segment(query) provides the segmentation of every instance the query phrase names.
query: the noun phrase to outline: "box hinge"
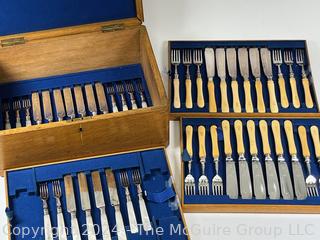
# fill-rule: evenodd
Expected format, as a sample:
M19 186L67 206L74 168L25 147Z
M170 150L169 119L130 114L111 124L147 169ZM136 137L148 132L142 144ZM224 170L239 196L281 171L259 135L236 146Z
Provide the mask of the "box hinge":
M24 37L20 37L18 38L14 38L1 40L1 46L4 47L14 46L16 45L25 44L26 41Z
M102 26L102 32L109 32L121 30L125 29L125 28L124 24L116 24L112 25Z

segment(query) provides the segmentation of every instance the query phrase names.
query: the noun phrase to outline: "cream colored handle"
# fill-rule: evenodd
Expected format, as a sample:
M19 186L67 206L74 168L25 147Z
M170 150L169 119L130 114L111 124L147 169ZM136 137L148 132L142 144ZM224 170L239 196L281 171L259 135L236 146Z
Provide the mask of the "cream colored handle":
M320 158L320 145L319 130L317 126L312 126L310 129L312 138L313 140L315 152L317 158Z
M245 98L245 104L246 112L249 113L253 113L253 108L251 92L251 88L250 84L251 85L249 80L244 80L244 84Z
M197 83L197 103L199 108L203 108L205 105L203 93L203 81L201 77L198 77L196 81Z
M247 123L247 129L249 138L250 146L250 151L251 155L257 155L258 153L257 145L256 142L255 125L254 121L253 120L249 120Z
M285 81L283 77L284 76L280 76L278 79L279 86L280 92L281 105L283 108L287 108L289 107L289 103L286 90Z
M235 132L236 134L237 146L237 151L239 155L240 153L240 155L245 153L244 145L243 140L243 128L242 121L240 120L236 120L234 123Z
M206 131L204 126L199 126L198 128L198 132L199 148L199 158L201 159L206 157L206 153L205 140L205 131Z
M192 86L191 79L186 79L185 83L186 87L186 108L189 109L193 108L192 95Z
M263 95L262 87L262 83L260 79L256 79L255 83L257 99L257 104L258 112L260 113L264 113L266 112L264 100Z
M292 93L292 97L293 105L295 108L300 108L300 102L298 93L297 89L296 80L294 77L290 77L290 84Z
M214 159L218 159L219 157L219 152L218 139L217 130L217 126L213 125L210 128L211 137L212 145L212 155Z
M272 124L272 130L275 143L275 148L277 156L278 155L283 155L284 152L283 149L281 138L281 133L280 124L278 120L273 120L271 126Z
M267 155L271 154L270 144L269 143L268 130L268 126L266 121L265 120L262 120L259 122L259 126L262 139L263 145L263 151L265 155Z
M176 78L173 80L174 88L174 108L181 108L180 92L180 82L178 78Z
M221 106L222 112L229 112L229 107L227 91L227 84L225 80L223 78L220 83L221 95Z
M267 82L269 95L270 103L270 109L272 113L277 113L279 112L278 105L276 97L274 81L272 80L268 80Z
M233 96L233 106L234 112L239 113L241 112L241 106L239 97L238 82L236 80L232 80L231 84Z
M293 133L293 129L292 122L290 120L286 120L284 123L284 126L286 134L289 147L289 151L290 155L296 155L297 153L297 151L296 147Z
M312 97L310 90L310 83L307 77L303 78L302 80L304 91L305 97L305 101L307 108L313 108L314 106L313 100Z
M216 99L215 95L215 91L214 88L215 90L214 84L212 80L210 80L208 81L208 85L209 101L209 112L217 112Z
M298 128L298 132L300 141L302 148L302 152L304 157L306 158L310 157L310 152L308 144L307 134L306 129L304 126L299 126Z
M193 155L193 148L192 144L193 134L193 127L190 125L189 124L186 128L186 148L189 155L191 158Z
M225 155L227 155L227 156L232 154L232 148L230 138L230 124L228 120L224 120L223 122L222 120L222 127L224 139L224 147Z

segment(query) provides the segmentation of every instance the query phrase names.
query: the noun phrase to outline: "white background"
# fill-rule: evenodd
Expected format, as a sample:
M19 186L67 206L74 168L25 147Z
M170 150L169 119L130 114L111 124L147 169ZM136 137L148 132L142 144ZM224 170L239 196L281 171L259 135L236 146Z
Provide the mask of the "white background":
M316 0L302 1L298 0L188 0L144 0L144 7L145 21L162 75L167 87L167 72L168 68L167 40L190 40L197 39L201 40L252 39L307 39L312 69L319 100L320 67L320 26L320 2ZM257 240L285 239L290 240L307 240L320 239L320 215L287 215L265 214L185 214L188 226L191 231L191 240ZM179 133L178 124L171 122L170 127L170 145L168 149L169 156L174 172L175 181L179 186L180 180L179 172L180 164ZM2 229L6 221L4 212L5 204L5 198L3 184L3 179L0 179L0 222L0 239L5 239Z

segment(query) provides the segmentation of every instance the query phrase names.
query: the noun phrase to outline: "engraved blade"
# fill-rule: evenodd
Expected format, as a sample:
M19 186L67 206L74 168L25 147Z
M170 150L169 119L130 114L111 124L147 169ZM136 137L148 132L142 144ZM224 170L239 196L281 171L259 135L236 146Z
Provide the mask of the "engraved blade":
M255 78L260 78L261 73L260 70L260 61L259 52L258 48L250 48L249 50L250 62L252 70L252 74L253 74Z
M76 212L76 204L74 192L73 182L72 177L71 175L68 175L64 177L65 190L66 194L66 198L67 210L69 213Z
M109 193L110 197L111 205L116 206L114 205L119 205L119 199L117 189L117 187L114 174L111 169L107 169L105 172L106 174L108 186Z
M68 117L72 119L75 118L75 112L74 107L72 94L71 89L69 86L68 88L64 88L63 91L64 98L66 107L66 112Z
M43 91L42 94L42 98L44 114L44 118L49 122L52 122L53 120L53 115L51 102L50 93L49 91Z
M244 79L248 79L249 77L249 59L248 52L247 48L241 48L239 49L238 50L238 54L240 70L241 74Z
M86 175L83 173L78 173L78 178L80 191L80 195L82 210L84 211L91 210L91 207L89 195L87 182Z
M280 190L279 183L276 170L275 165L271 157L270 156L266 156L265 161L266 170L267 180L267 186L269 197L269 198L274 200L279 199L280 199Z
M95 171L93 172L92 173L92 179L94 188L94 192L96 205L97 208L101 208L105 207L105 202L103 194L101 180L99 171Z
M206 48L205 51L205 57L206 65L207 75L209 80L213 80L212 79L215 75L215 54L213 49L211 48Z
M42 119L41 110L39 94L38 92L34 92L33 94L32 92L32 105L33 117L34 121L38 124L40 124L42 123Z
M256 157L254 158L253 156L252 163L253 182L254 191L256 200L257 199L266 199L266 189L265 184L264 177L261 164L258 158Z
M97 114L97 108L95 100L93 88L91 84L87 84L86 86L85 84L85 91L87 99L88 108L90 112L91 112L93 116Z
M261 59L263 67L264 72L268 79L272 79L273 76L272 69L271 55L270 50L266 48L262 48L261 51Z
M226 52L227 54L227 63L229 75L231 76L233 80L237 78L237 61L236 52L235 48L228 48Z
M216 55L217 69L218 75L220 78L221 79L225 79L226 77L226 64L225 49L223 48L220 48L216 49Z
M104 114L108 113L108 106L107 102L104 88L102 84L103 83L95 83L95 87L97 95L99 107L100 111L104 113Z
M53 92L55 104L57 114L59 122L60 121L62 121L66 114L65 115L65 110L62 96L61 91L60 89L54 89Z
M279 176L280 180L281 191L282 195L285 200L293 200L294 198L293 186L292 183L289 171L287 164L283 158L284 157L279 156L278 159Z
M302 167L299 161L296 157L292 157L292 167L294 182L294 187L296 195L298 200L303 200L307 198L307 193L305 180L303 172Z
M85 107L83 94L81 86L75 86L74 89L75 98L77 110L78 114L82 117L85 117L86 115L86 111Z
M226 161L226 179L227 195L232 199L238 199L239 195L238 188L237 175L236 170L235 163L232 158L228 158Z
M243 157L239 157L239 166L240 184L240 193L242 198L245 199L251 199L252 197L252 190L251 179L248 164L245 158L242 156Z

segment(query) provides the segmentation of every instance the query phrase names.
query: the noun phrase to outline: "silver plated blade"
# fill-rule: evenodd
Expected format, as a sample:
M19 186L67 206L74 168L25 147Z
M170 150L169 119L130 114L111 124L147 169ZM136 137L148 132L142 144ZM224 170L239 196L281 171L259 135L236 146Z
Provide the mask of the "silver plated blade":
M272 71L272 69L271 54L268 48L262 48L261 51L261 59L265 75L269 78L267 79L272 79L273 74Z
M248 79L249 77L249 59L248 52L247 48L241 48L239 49L238 50L238 54L240 70L241 74L244 79Z
M223 48L220 48L216 49L216 55L217 69L218 75L221 79L225 79L226 77L226 64L225 53L225 49Z
M253 185L255 197L257 199L266 199L266 189L263 172L262 171L262 167L260 162L258 158L254 158L253 156L252 163L253 181Z
M261 73L260 70L260 61L259 52L258 48L250 48L249 50L250 62L252 70L252 74L253 74L255 78L260 78Z
M292 157L292 167L294 182L294 187L297 199L299 200L303 200L307 198L307 192L305 180L301 164L300 163L296 157Z
M235 48L228 48L226 52L227 54L227 63L229 75L233 78L231 79L236 79L237 77L237 63L236 52Z
M232 158L227 158L226 161L226 179L227 195L232 199L238 199L239 195L238 188L237 175L236 170L235 163Z
M88 188L87 181L85 173L78 173L78 178L80 191L80 195L82 210L84 211L91 210L91 207L89 193Z
M205 51L205 57L206 65L207 75L209 80L213 78L215 75L215 54L213 49L211 48L206 48Z
M286 200L293 200L294 198L293 186L292 183L289 171L287 164L282 157L280 157L279 156L278 161L279 174L281 190L282 197ZM280 160L279 159L280 158Z
M106 174L108 187L110 199L111 205L114 206L119 205L120 203L118 195L116 182L114 174L111 169L107 169L105 172Z
M243 156L240 156L239 159L239 167L240 185L240 193L242 198L245 199L252 199L252 190L251 179L248 164L246 160Z
M275 200L280 199L280 190L278 178L274 162L273 161L270 156L266 156L265 162L267 179L267 187L270 200L271 199Z

